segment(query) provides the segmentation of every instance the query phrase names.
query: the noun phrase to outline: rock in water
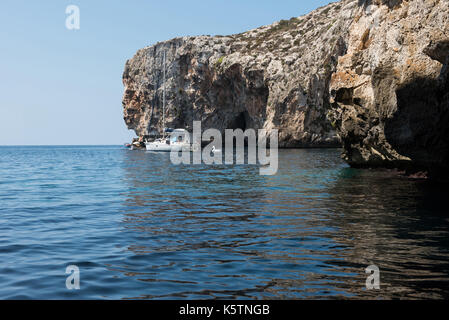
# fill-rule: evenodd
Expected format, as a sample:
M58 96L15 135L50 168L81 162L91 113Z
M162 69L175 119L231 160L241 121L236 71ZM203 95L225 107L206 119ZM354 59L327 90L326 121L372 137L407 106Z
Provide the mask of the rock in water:
M434 176L448 177L449 157L449 95L448 68L449 46L449 0L421 0L397 1L360 1L360 7L349 30L348 46L347 54L339 58L337 70L332 76L331 85L332 120L343 142L344 148L343 158L352 165L363 167L370 166L397 167L414 171L426 170Z
M279 147L304 147L337 146L340 139L344 147L343 158L354 167L394 167L414 171L428 171L432 175L449 176L449 95L448 68L449 46L449 0L345 0L322 7L302 17L285 20L240 34L228 36L207 36L178 38L141 49L127 62L123 76L125 90L123 101L125 123L141 137L162 129L162 52L167 52L167 79L165 84L167 94L166 123L168 127L181 127L190 128L193 120L201 120L203 129L214 128L222 130L229 128L280 129Z

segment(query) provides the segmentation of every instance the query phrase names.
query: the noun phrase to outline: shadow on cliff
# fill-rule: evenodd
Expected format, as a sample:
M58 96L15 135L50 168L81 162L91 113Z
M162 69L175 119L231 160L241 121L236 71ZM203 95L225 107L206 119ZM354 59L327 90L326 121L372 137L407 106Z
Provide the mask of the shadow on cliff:
M402 87L396 90L397 110L393 117L385 121L385 135L387 140L399 153L412 159L416 167L428 170L431 175L449 177L449 83L447 57L438 79L418 78ZM437 60L443 60L440 56Z
M196 69L197 74L193 75L193 80L189 78L191 66L189 58L183 58L184 64L189 67L182 67L180 71L182 82L179 86L185 88L187 80L196 91L195 94L179 95L178 103L182 110L191 110L175 118L178 125L189 129L193 121L202 121L203 128L215 128L221 131L232 129L262 128L266 117L266 106L268 102L269 89L264 81L264 75L262 70L243 71L241 65L237 63L222 70L220 66L212 66L206 65Z

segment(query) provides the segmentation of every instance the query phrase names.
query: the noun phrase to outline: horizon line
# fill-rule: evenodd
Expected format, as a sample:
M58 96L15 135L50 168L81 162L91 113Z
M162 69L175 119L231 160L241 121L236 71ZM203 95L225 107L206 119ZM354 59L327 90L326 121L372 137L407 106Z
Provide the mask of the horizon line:
M125 143L121 144L18 144L4 145L0 145L0 147L29 147L48 146L121 146L125 144Z

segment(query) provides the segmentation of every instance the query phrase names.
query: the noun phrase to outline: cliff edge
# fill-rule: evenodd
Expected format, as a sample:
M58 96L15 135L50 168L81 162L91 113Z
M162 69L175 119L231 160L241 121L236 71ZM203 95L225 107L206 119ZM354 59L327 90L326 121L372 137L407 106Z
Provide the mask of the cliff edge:
M349 29L348 49L346 55L339 57L337 71L333 74L330 87L332 111L330 117L338 130L344 146L343 158L353 166L390 167L402 168L410 171L423 170L435 175L443 174L447 176L449 163L449 93L448 70L449 46L449 0L423 0L397 1L366 1L361 3L359 11Z
M166 114L167 126L190 128L193 120L201 120L203 129L250 128L279 128L279 147L322 147L343 145L343 157L351 166L366 167L398 167L413 171L421 170L449 176L449 93L448 70L449 48L449 0L346 0L327 5L303 16L281 21L240 34L228 36L206 36L177 38L141 49L126 63L123 79L125 90L123 101L125 122L141 139L155 131L161 130L162 108L162 52L167 53L167 103Z
M355 1L344 1L320 8L304 16L281 21L240 34L228 36L206 36L177 38L139 50L133 58L127 61L123 77L125 89L123 100L125 123L141 137L161 129L162 110L162 57L165 50L167 58L167 77L166 84L167 104L165 117L167 126L190 128L193 120L201 120L203 129L214 128L221 130L228 128L280 129L279 147L305 147L340 146L338 136L326 118L329 107L329 85L332 73L336 70L338 57L346 53L347 31L353 20L353 12L356 8Z

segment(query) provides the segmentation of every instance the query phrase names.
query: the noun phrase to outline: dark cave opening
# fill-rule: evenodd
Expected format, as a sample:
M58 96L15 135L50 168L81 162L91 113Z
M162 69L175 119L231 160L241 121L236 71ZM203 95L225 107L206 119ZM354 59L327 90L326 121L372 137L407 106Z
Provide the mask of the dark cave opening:
M245 112L241 112L229 123L228 128L229 129L234 129L232 130L241 129L244 131L249 128L248 124L250 119L249 115L247 111L243 111Z
M421 167L434 172L448 172L449 150L449 112L448 95L445 89L447 82L442 82L441 79L431 79L419 78L396 91L397 105L397 110L393 117L386 121L384 130L387 141L401 154L412 159L417 167Z
M229 123L227 129L230 129L235 130L240 129L244 132L248 129L252 129L254 128L250 127L251 119L248 112L247 111L243 111L243 112L238 113L236 117ZM248 138L249 137L245 136L244 141L244 146L247 147L249 142ZM237 145L237 139L235 136L233 139L233 144L235 148Z

